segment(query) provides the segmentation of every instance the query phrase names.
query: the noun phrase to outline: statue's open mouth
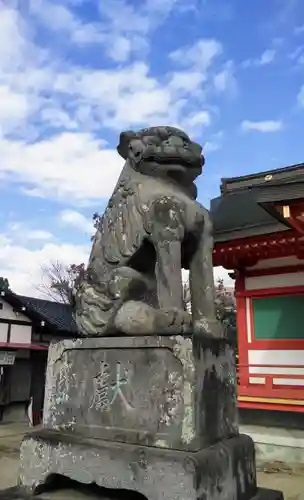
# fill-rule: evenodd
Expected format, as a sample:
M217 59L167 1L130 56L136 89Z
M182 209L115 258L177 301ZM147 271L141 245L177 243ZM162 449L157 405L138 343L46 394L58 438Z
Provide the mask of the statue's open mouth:
M190 169L201 171L202 167L204 164L204 159L201 153L201 149L193 147L185 148L178 148L169 146L161 147L148 147L142 154L141 161L148 162L153 162L166 165L166 169L169 171L171 170L183 172Z

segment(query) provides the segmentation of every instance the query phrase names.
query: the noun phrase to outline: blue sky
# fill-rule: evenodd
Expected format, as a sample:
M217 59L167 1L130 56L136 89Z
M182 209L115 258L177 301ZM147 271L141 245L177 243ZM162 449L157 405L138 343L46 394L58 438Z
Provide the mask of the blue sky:
M304 109L304 3L298 0L151 0L8 0L0 4L0 137L1 222L0 274L8 277L14 290L21 293L37 293L36 287L41 281L41 266L58 260L64 263L86 261L90 245L91 213L102 210L123 164L115 150L120 131L150 125L166 124L180 126L204 146L206 161L204 176L198 181L199 199L208 206L210 199L218 194L221 177L239 175L284 166L303 161L302 132Z

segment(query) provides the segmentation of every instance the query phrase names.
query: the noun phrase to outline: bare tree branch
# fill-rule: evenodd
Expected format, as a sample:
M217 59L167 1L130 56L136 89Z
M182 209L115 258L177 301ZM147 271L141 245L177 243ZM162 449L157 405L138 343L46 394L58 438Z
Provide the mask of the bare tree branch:
M36 287L38 291L50 299L59 302L68 304L72 302L72 291L77 281L85 269L84 264L77 265L73 264L67 266L58 261L55 261L41 267L42 275L42 283Z
M42 277L42 283L35 287L38 291L49 299L68 304L73 302L72 292L73 288L77 287L78 281L85 275L85 266L83 263L78 265L74 264L66 265L58 261L55 261L41 267ZM92 217L93 221L93 225L96 230L98 229L102 216L95 212ZM95 238L93 235L91 239Z
M233 295L227 293L227 289L225 286L223 277L216 280L215 293L215 299L217 315L219 319L223 316L223 314L229 310L235 310L235 303ZM190 291L189 282L187 279L183 284L183 294L184 310L191 312L191 296Z

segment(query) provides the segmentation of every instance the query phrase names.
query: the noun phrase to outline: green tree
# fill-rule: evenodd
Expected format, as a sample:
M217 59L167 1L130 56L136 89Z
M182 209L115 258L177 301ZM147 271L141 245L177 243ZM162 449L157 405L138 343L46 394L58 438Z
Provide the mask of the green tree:
M3 277L0 277L0 292L5 292L10 291L10 287L8 279Z

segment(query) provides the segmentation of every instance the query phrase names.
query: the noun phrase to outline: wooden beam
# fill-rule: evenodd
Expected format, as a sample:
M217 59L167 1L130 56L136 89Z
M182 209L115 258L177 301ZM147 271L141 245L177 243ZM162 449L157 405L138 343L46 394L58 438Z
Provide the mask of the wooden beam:
M221 243L216 243L213 252L213 262L214 266L222 266L228 270L237 269L243 267L250 267L255 264L260 260L282 257L293 256L295 255L302 260L304 252L304 242L303 235L295 229L291 230L235 240L228 241Z
M304 214L304 200L300 200L300 201L289 204L283 205L276 205L275 207L278 212L280 212L292 228L302 235L304 235L304 221L302 218Z

